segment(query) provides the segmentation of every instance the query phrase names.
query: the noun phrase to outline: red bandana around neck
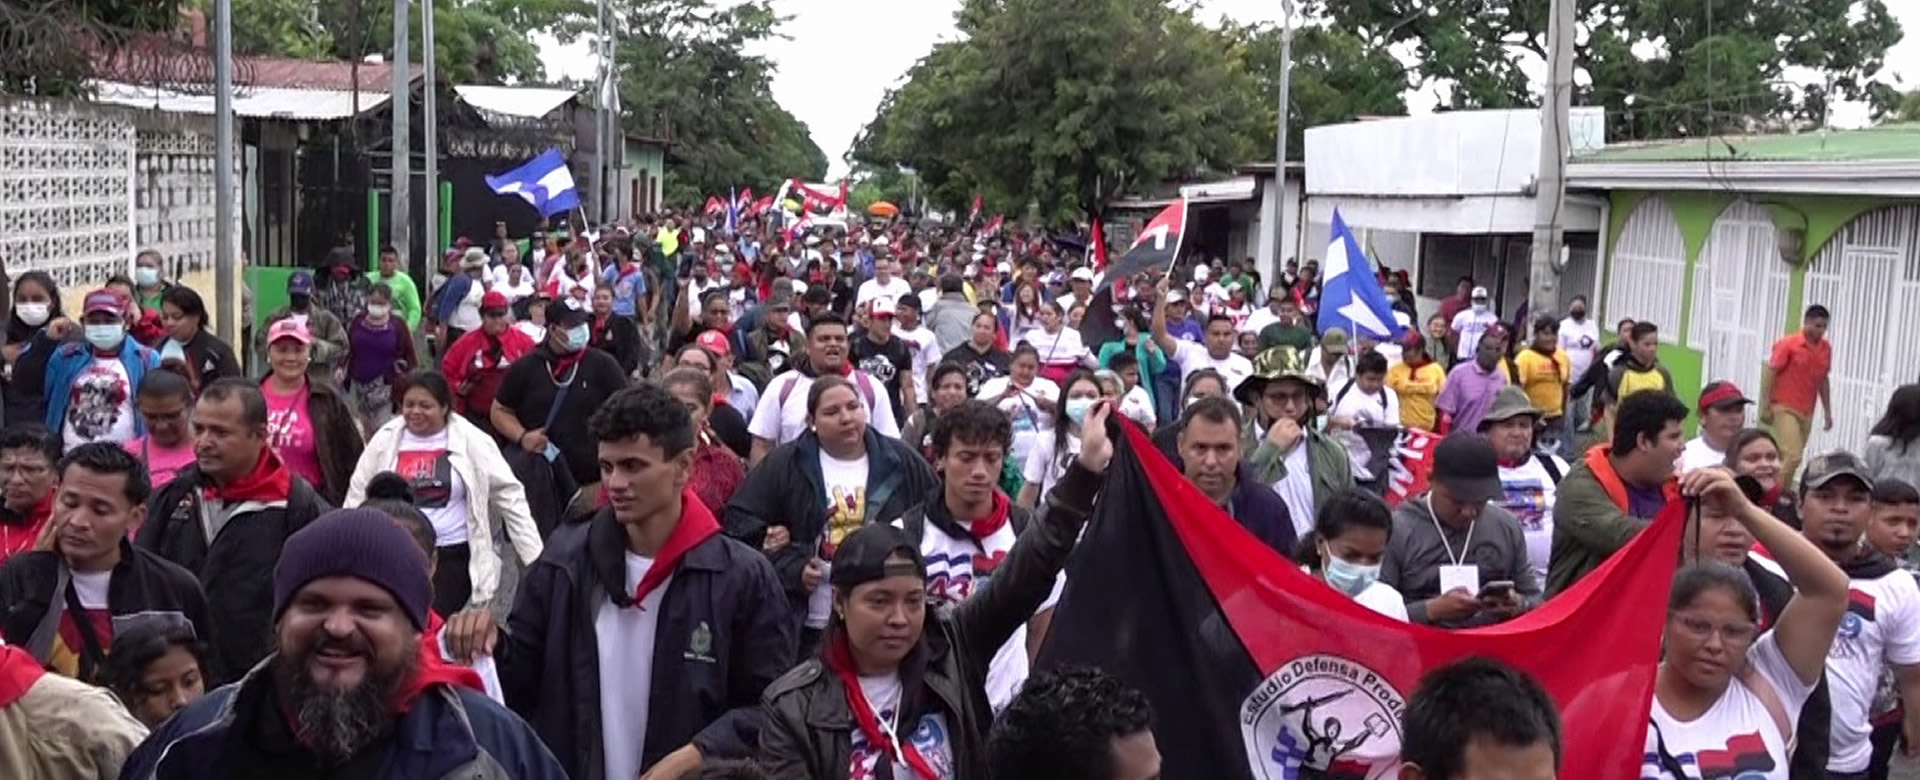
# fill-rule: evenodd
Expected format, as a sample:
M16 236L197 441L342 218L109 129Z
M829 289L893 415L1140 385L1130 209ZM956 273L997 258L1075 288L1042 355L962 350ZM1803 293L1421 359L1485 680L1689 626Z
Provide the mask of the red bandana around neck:
M422 633L419 649L420 668L418 674L400 691L395 704L395 712L406 713L425 691L434 684L444 684L466 688L485 693L484 682L478 673L469 667L456 664L442 655L439 640L445 622L439 614L430 610L426 630Z
M990 512L984 516L968 520L969 532L977 542L982 542L1006 525L1010 519L1011 503L1009 497L1003 492L995 489Z
M700 544L720 533L720 527L710 510L689 488L682 491L682 512L678 523L654 557L654 564L641 579L634 592L634 606L638 608L647 596L673 574L686 554Z
M896 757L924 780L938 780L939 776L930 763L910 742L896 747L893 739L880 727L878 717L867 699L854 666L851 650L843 633L833 639L825 658L825 664L842 683L848 705L862 734L870 745L879 750L883 761L893 761ZM903 691L902 709L906 698Z
M292 481L292 472L285 467L271 448L263 446L261 453L252 471L228 485L209 485L203 488L204 499L230 503L249 501L287 501L290 496Z

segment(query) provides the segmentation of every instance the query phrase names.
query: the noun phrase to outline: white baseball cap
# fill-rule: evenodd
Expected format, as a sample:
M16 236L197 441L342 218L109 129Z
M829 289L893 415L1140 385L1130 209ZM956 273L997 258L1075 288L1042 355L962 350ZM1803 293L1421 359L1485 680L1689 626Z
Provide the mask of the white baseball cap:
M1490 297L1488 290L1483 286L1475 286L1470 293L1470 298L1475 299L1485 299Z
M1209 280L1211 273L1211 267L1203 264L1195 267L1193 273L1193 280L1203 282Z
M1095 273L1091 268L1083 266L1074 270L1071 274L1070 279L1075 280L1092 282L1095 278Z

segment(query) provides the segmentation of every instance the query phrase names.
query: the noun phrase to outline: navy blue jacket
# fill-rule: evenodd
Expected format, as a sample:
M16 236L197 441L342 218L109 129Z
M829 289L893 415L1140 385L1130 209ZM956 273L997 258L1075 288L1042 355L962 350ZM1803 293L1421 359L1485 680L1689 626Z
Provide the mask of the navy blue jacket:
M476 690L435 684L398 721L380 772L367 780L565 780L564 770L524 722ZM230 740L243 738L253 729L236 723L240 717L280 717L261 713L271 676L271 657L238 682L221 687L172 716L145 740L122 767L121 780L194 780L229 779Z
M708 759L749 757L757 747L762 716L758 703L763 690L787 671L796 652L797 630L770 562L758 551L720 533L689 550L666 587L656 629L653 657L627 661L652 664L652 681L642 760L643 771L686 744L695 744ZM602 780L604 769L596 614L602 604L633 605L632 594L626 590L625 530L605 508L586 522L556 528L541 556L524 575L495 656L508 705L529 722L575 780Z
M1288 560L1294 560L1298 538L1289 509L1282 498L1268 486L1260 482L1248 461L1243 459L1238 466L1236 484L1230 498L1229 513L1233 519L1257 538Z

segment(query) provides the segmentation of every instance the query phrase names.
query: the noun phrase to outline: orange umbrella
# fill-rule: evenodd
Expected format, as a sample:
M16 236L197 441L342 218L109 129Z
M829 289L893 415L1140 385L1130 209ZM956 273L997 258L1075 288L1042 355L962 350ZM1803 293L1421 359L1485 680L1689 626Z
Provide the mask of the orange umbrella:
M879 201L870 205L867 210L869 215L878 217L889 218L897 216L899 212L898 207L890 202L883 201Z

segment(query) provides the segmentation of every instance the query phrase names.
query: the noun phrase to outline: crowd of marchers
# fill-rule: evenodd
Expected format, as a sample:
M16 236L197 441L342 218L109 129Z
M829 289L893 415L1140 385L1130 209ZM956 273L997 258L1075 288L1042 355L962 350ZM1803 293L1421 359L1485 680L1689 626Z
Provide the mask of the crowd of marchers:
M1883 778L1896 757L1920 750L1920 703L1919 385L1896 389L1871 437L1842 451L1805 453L1816 418L1830 430L1831 313L1819 305L1773 346L1757 399L1723 379L1684 400L1658 356L1658 325L1625 319L1603 335L1584 300L1509 322L1468 278L1424 320L1406 273L1377 269L1403 337L1320 327L1318 264L1289 261L1268 280L1249 261L1193 255L1135 279L1109 279L1069 236L890 219L795 231L755 219L727 231L718 215L665 212L598 228L457 240L418 281L391 247L368 258L343 247L287 278L287 305L262 315L238 349L213 334L201 293L164 276L165 257L143 251L133 269L71 300L43 271L12 277L0 400L0 776L28 778L780 778L784 780L1148 780L1161 774L1150 701L1098 669L1036 669L1079 537L1101 493L1122 417L1143 429L1182 476L1251 535L1328 586L1391 618L1448 629L1492 625L1533 610L1598 568L1676 498L1698 502L1669 604L1645 745L1642 777L1707 780L1702 757L1738 752L1747 778ZM1551 698L1522 672L1480 658L1432 670L1411 695L1400 730L1405 778L1557 777L1562 726ZM1438 437L1424 491L1395 497L1391 443L1412 431Z

